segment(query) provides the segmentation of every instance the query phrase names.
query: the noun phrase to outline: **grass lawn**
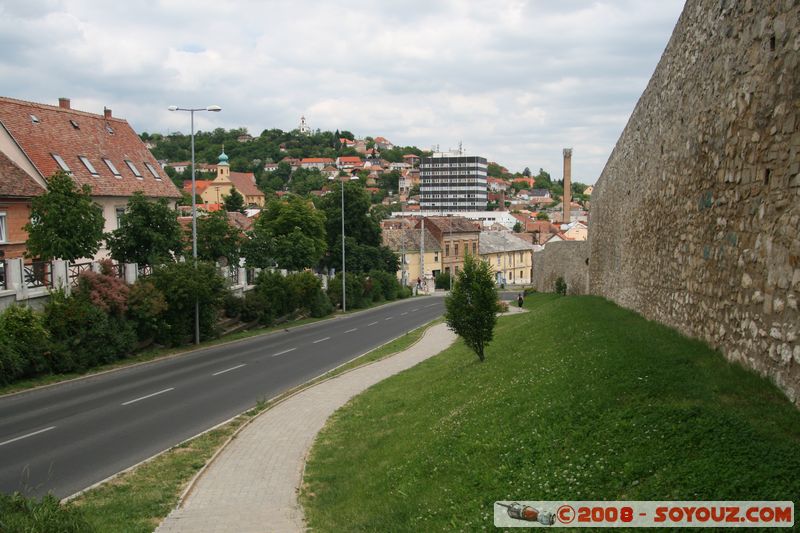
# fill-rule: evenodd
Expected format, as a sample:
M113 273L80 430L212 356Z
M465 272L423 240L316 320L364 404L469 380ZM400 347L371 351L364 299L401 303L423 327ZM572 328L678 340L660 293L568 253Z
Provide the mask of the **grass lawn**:
M277 398L273 403L263 403L227 424L175 447L153 460L100 486L85 493L66 505L66 514L58 518L67 521L70 512L77 511L94 530L101 532L128 533L150 533L174 507L180 494L196 473L237 429L257 414L281 399ZM311 383L337 375L350 369L388 356L404 349L416 342L430 325L428 324L408 333L322 376ZM305 384L286 392L283 397L309 385Z
M469 531L493 528L493 501L500 500L796 500L800 494L800 414L770 382L724 359L705 345L597 297L562 297L538 294L526 297L528 313L501 318L483 364L460 342L441 354L364 392L335 414L318 437L306 466L302 501L310 527L315 531Z

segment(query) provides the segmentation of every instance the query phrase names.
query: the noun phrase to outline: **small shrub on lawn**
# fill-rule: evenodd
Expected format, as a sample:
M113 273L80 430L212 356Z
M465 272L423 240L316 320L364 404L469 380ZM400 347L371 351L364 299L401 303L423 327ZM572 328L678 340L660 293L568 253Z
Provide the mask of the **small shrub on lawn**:
M554 288L556 293L562 295L566 295L567 291L567 285L563 277L560 276L556 279Z

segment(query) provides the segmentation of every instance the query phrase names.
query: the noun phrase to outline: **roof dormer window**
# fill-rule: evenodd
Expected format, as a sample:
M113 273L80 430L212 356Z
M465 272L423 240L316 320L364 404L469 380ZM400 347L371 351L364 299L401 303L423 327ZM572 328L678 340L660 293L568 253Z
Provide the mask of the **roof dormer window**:
M67 173L71 174L71 170L61 156L55 153L51 153L52 156L62 170Z
M110 159L106 158L102 158L103 161L107 166L114 176L119 177L117 178L121 177L121 174Z
M99 173L97 171L87 157L83 156L78 156L79 159L93 176L98 176Z
M32 123L34 124L38 124L40 123L40 119L35 115L33 114L31 114L29 115Z
M161 180L161 177L153 166L153 165L148 162L145 162L144 164L156 180Z
M69 121L73 128L76 129L80 129L79 125L78 124L74 119L70 119Z
M133 173L138 179L143 179L143 178L140 172L133 162L129 160L124 160L127 165Z
M105 125L106 129L109 134L114 134L114 129L108 124Z

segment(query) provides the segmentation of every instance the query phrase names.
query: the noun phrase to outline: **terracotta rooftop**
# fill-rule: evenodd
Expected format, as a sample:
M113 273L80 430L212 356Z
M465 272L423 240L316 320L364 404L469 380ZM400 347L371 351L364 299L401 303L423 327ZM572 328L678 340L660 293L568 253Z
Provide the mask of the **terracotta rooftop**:
M382 234L383 244L396 252L401 252L404 245L407 252L419 252L421 248L421 229L383 229ZM425 252L432 252L441 251L441 245L426 228L424 242Z
M29 197L41 195L46 190L15 163L0 151L0 197Z
M90 184L93 196L130 196L137 191L142 191L146 196L157 197L180 198L180 193L127 121L112 117L110 110L101 115L70 109L68 99L64 107L47 105L0 97L0 121L42 176L46 179L62 168L55 156L59 156L79 185ZM94 171L89 168L79 157L84 157ZM112 169L104 160L109 161L116 171Z
M264 194L256 185L254 174L250 173L235 172L231 171L230 174L230 181L243 196L264 196Z

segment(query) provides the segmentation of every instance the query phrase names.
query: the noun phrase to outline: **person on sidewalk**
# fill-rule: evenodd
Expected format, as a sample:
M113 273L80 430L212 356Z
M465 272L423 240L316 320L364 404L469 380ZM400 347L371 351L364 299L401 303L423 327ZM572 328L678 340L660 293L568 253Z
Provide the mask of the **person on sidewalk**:
M519 309L520 308L522 308L524 302L523 299L522 293L518 293L518 297L517 301Z

